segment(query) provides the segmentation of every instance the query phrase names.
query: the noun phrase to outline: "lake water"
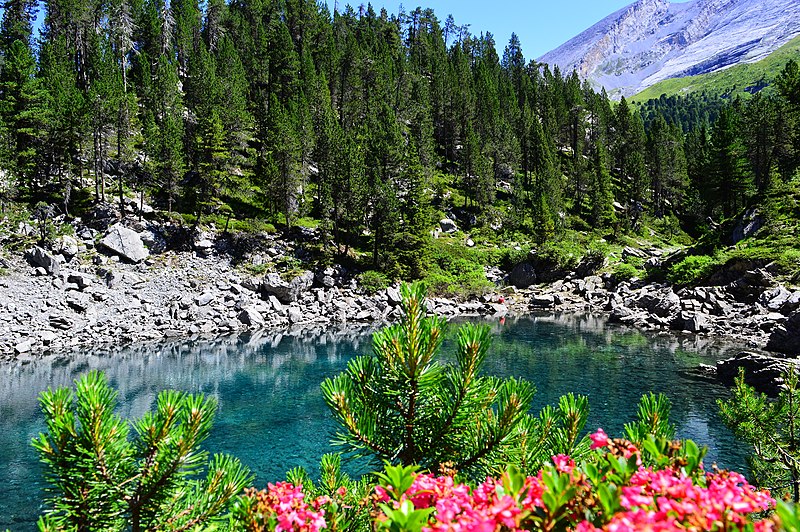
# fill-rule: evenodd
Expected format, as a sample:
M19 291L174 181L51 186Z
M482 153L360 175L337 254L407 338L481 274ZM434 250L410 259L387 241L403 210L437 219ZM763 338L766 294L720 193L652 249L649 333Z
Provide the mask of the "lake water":
M91 369L103 369L120 393L120 415L137 418L149 409L159 391L168 388L214 395L221 406L206 449L235 454L255 472L257 487L283 478L286 471L295 466L305 466L314 474L321 455L332 450L328 442L335 427L319 392L320 381L343 370L351 356L371 351L371 337L365 332L313 334L305 330L290 334L264 334L136 348L117 352L95 352L74 357L52 357L23 364L0 364L0 530L31 530L41 507L41 470L29 441L44 428L37 401L38 393L48 387L69 386L76 377ZM589 396L591 409L587 430L602 427L611 435L620 435L623 425L634 418L639 397L649 391L666 393L673 402L672 419L681 438L690 438L710 448L705 465L717 462L719 466L745 472L746 447L736 442L718 418L715 400L727 396L723 387L691 379L687 370L730 354L726 348L698 338L645 335L608 326L599 318L572 315L524 318L493 324L495 336L485 371L493 375L525 377L538 387L532 410L555 403L561 394L571 391ZM452 349L452 339L443 348Z

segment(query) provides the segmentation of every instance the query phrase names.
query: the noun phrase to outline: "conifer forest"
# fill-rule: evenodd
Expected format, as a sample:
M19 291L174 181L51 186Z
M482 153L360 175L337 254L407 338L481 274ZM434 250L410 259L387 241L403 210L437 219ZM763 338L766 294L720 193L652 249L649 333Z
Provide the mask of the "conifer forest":
M355 247L369 254L372 267L402 278L420 277L422 245L437 214L456 210L474 229L518 233L544 243L566 229L592 229L614 234L635 228L642 216L674 220L691 234L734 215L777 182L790 180L799 163L800 73L790 61L772 90L744 101L707 96L653 100L643 105L612 101L573 74L526 58L517 36L501 44L489 33L474 34L450 16L442 22L430 8L392 13L366 6L329 9L313 0L196 1L192 0L6 0L0 33L0 199L4 204L45 202L66 216L94 202L120 202L125 195L149 200L168 213L196 221L211 215L264 220L286 229L309 217L319 224L325 253L342 256Z

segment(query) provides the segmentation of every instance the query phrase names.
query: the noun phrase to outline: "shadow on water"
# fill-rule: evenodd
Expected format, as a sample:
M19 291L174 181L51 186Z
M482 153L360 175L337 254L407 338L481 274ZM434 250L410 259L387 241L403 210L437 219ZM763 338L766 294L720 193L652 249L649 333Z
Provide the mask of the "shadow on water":
M140 416L150 408L159 391L170 388L213 395L221 404L212 434L206 446L210 451L234 453L255 472L257 486L283 478L289 468L300 465L315 471L321 455L332 450L328 442L335 428L318 390L322 380L343 370L351 356L371 351L370 330L331 331L299 330L287 333L262 333L211 340L195 340L110 351L95 351L0 366L0 483L0 529L29 530L39 512L42 495L41 470L29 441L44 428L37 401L38 394L48 387L68 386L80 375L91 369L104 370L119 393L121 415L131 418ZM632 420L640 396L648 391L665 392L673 402L673 418L681 437L691 438L711 448L706 463L716 462L722 467L744 470L746 449L736 442L718 418L715 401L727 392L720 386L688 380L685 372L700 363L712 363L725 355L726 347L700 338L650 335L609 327L602 319L590 316L558 315L515 319L493 324L494 341L485 370L488 374L523 377L535 383L538 390L532 410L555 403L561 394L571 391L589 396L591 410L587 429L602 427L609 433L619 434L625 422ZM455 327L451 327L444 349L453 352Z

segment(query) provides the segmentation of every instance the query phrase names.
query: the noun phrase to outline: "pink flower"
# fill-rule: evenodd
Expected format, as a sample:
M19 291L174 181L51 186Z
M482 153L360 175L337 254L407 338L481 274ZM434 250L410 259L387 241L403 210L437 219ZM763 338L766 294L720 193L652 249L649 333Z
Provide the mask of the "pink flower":
M609 446L611 442L610 438L607 435L601 427L594 433L589 436L592 441L591 448L592 450L600 448Z
M554 456L551 459L557 471L561 473L565 473L569 474L573 471L575 467L575 461L568 456L563 454L558 455Z

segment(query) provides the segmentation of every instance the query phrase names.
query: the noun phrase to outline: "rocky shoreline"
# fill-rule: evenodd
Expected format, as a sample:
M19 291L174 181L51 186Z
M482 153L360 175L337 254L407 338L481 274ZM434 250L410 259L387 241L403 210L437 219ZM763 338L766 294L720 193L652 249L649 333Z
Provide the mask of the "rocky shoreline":
M208 233L183 234L184 249L170 249L176 228L132 219L123 225L110 216L107 223L75 223L75 236L60 236L49 249L32 247L23 256L13 255L4 257L4 275L0 276L0 360L20 360L80 349L130 345L184 338L213 337L249 331L308 328L379 326L399 317L400 294L397 285L367 295L350 272L336 266L313 271L295 267L290 275L275 272L260 274L240 266L242 258L230 250L230 238ZM583 267L544 284L520 282L519 267L498 283L498 291L465 301L430 298L430 313L448 317L462 316L497 317L544 312L572 313L593 312L606 313L610 322L642 330L667 330L734 340L744 348L767 348L788 355L800 355L800 291L776 283L768 267L741 270L718 286L679 289L664 284L649 284L636 280L619 282L610 274L597 275ZM249 245L246 263L251 265L303 254L295 242L264 234L258 246ZM498 280L498 271L487 271L487 278ZM522 270L535 270L535 265L523 264Z

